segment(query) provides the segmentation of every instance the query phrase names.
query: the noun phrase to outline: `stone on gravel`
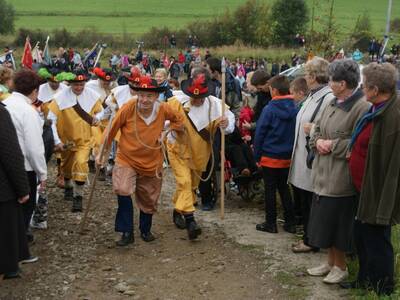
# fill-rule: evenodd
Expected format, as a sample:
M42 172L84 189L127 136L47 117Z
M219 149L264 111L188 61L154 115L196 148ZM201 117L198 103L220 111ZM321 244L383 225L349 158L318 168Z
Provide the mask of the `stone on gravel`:
M115 288L118 292L123 293L127 291L128 289L129 291L129 288L125 282L122 282L118 283L115 287Z
M135 295L135 291L133 290L128 290L123 293L125 295Z

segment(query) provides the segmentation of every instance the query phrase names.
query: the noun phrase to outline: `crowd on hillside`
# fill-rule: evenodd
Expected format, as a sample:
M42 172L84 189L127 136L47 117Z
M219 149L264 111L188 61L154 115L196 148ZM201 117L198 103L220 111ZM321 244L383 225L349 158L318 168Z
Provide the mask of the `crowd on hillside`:
M207 50L204 58L197 48L191 48L175 57L161 53L156 65L141 50L126 59L117 52L112 53L109 69L86 64L77 51L60 48L50 66L36 65L16 71L0 65L0 120L2 128L0 138L0 276L15 278L20 276L19 263L34 263L39 259L30 253L28 244L34 240L31 228L47 228L46 196L47 164L54 150L59 168L58 185L63 188L65 200L72 200L72 212L82 212L83 188L88 174L91 154L95 157L104 177L111 176L106 167L112 169L113 189L119 199L115 231L123 233L116 245L123 246L133 242L133 211L131 195L138 190L135 199L140 210L140 236L146 243L155 240L150 228L161 186L161 177L154 176L163 160L158 142L162 131L166 132L167 156L177 182L177 189L174 199L173 221L178 228L187 230L189 239L196 239L202 232L194 217L196 195L201 199L201 208L205 211L213 210L218 197L211 173L219 171L221 134L226 135L227 181L232 181L241 194L248 182L262 180L264 184L265 218L254 229L269 234L278 234L277 191L282 205L284 231L294 234L300 230L303 234L302 240L291 246L294 253L316 252L327 248L326 262L319 266L311 266L306 270L310 276L321 276L326 284L340 284L344 288L374 289L378 294L391 294L394 289L394 255L391 240L391 227L400 222L400 110L400 100L397 89L398 71L393 64L372 62L361 69L355 60L342 57L331 62L316 56L310 57L304 65L304 72L292 79L280 73L303 62L295 53L290 63L285 62L268 65L265 59L238 59L226 62L226 73L220 60ZM347 282L348 272L345 255L350 253L357 254L359 263L358 276L354 282ZM103 143L112 148L107 164L99 160L99 146ZM111 140L100 125L112 117L116 114L110 125ZM224 115L219 109L223 97L228 109ZM121 133L118 143L112 142L119 129ZM222 89L223 75L227 86ZM90 51L86 48L84 55L89 57Z

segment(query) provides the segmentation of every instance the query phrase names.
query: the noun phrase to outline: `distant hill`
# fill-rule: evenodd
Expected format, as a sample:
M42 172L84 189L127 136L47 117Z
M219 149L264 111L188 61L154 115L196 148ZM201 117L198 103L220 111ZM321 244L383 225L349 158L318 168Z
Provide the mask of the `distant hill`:
M77 31L91 26L96 28L99 32L120 34L124 32L136 35L144 32L153 26L168 26L172 28L182 28L188 23L194 20L211 18L223 12L227 8L233 10L247 0L65 0L61 1L47 0L7 0L15 6L17 14L16 28L24 27L34 29L50 30L65 27L72 31ZM387 0L335 0L335 18L344 33L351 31L359 15L366 11L370 15L374 31L377 36L382 36L385 28L387 4ZM316 9L316 16L322 17L326 10L327 0L315 0L322 9ZM400 1L393 1L393 9L392 16L400 16ZM306 0L310 8L314 0ZM272 4L274 0L259 0Z

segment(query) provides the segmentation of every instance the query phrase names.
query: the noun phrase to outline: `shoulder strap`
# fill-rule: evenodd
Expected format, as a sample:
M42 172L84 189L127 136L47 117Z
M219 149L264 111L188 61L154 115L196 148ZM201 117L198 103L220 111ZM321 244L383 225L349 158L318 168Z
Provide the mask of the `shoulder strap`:
M313 113L313 114L310 120L310 123L314 123L313 122L320 109L325 98L329 93L330 95L330 92L327 93L322 97Z
M196 127L193 122L189 116L187 111L185 110L184 110L186 115L189 120L190 123L195 130L200 136L204 141L209 142L210 140L210 132L205 128L201 129L203 130L198 131Z
M73 106L73 108L78 115L86 122L91 126L92 126L93 122L93 117L85 111L83 109L78 102Z

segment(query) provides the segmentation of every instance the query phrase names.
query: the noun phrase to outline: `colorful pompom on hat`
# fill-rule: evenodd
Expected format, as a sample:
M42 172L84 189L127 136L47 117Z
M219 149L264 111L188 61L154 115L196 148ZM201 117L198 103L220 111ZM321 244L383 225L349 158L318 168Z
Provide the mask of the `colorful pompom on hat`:
M82 69L78 69L76 70L72 72L74 73L67 73L67 74L68 79L65 80L72 83L77 82L85 82L89 80L89 77L86 71Z
M211 81L206 80L206 78L204 74L198 74L195 78L191 78L183 81L181 83L181 89L183 93L192 98L204 98L210 95L212 90L212 85Z
M165 91L165 87L158 86L157 82L149 76L141 76L138 82L136 83L129 83L130 88L136 91L146 91L160 93Z
M38 75L42 78L49 81L53 81L57 82L60 80L57 80L57 75L61 73L61 70L53 67L54 68L40 68L38 71Z
M97 67L93 69L93 73L100 79L105 81L109 81L110 82L115 80L116 78L116 76L114 72L113 73L111 69L104 69Z
M136 85L137 84L138 84L142 75L141 70L137 67L132 67L130 70L130 76L126 79L131 83Z

